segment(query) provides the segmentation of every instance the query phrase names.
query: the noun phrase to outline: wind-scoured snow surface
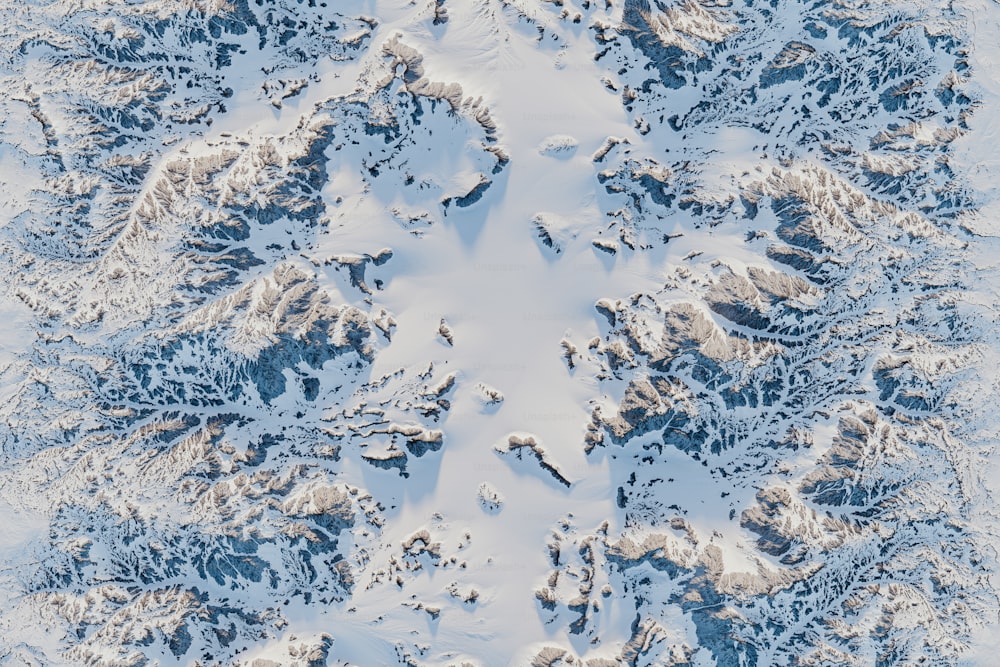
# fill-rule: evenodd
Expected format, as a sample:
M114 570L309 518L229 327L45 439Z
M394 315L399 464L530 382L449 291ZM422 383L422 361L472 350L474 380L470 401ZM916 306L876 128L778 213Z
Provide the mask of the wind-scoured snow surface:
M32 0L0 6L0 665L319 667L337 665L699 666L992 665L999 649L997 549L1000 251L1000 6L981 0L945 4L920 0L397 0Z

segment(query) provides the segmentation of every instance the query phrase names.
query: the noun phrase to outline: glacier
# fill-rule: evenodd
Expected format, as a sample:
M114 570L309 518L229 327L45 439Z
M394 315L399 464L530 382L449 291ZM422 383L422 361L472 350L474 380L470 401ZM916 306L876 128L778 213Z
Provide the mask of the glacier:
M0 496L0 665L311 667L342 665L702 666L992 665L1000 633L997 422L1000 200L994 147L1000 135L1000 7L986 0L412 0L28 0L0 6L0 259Z

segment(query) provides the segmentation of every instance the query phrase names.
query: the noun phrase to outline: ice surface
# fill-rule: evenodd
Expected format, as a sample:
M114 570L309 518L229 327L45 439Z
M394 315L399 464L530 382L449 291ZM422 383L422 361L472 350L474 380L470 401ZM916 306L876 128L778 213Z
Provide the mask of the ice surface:
M1000 9L984 0L796 3L636 0L119 2L11 4L0 10L0 179L0 453L0 665L317 667L321 665L990 665L1000 624L996 552L998 337L997 159Z

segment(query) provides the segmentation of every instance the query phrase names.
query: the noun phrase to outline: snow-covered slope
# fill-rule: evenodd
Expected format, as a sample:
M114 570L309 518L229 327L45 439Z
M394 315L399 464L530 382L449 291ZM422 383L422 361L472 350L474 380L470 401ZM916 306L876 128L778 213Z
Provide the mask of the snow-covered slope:
M96 2L9 2L0 9L0 254L4 278L0 301L0 514L7 529L0 543L0 665L317 667L321 665L990 665L999 624L996 550L998 301L996 160L1000 10L988 3L609 0L217 1L116 0Z

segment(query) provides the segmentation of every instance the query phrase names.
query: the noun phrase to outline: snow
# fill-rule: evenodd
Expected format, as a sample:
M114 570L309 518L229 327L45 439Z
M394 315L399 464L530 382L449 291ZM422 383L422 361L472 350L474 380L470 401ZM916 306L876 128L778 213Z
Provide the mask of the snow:
M11 7L0 15L67 44L69 62L85 61L93 20L160 15L174 36L194 25L206 40L170 46L192 66L165 75L155 56L142 63L170 94L136 90L134 98L195 119L188 125L158 116L141 132L107 118L94 130L85 100L118 89L107 71L65 80L45 74L56 49L29 46L2 66L4 120L0 133L0 236L6 279L0 298L0 517L7 529L0 543L0 663L40 654L40 664L120 665L133 650L164 667L210 656L220 664L358 664L528 664L544 655L664 665L685 654L696 664L782 664L845 648L836 633L855 638L842 664L860 664L894 641L904 663L989 664L998 617L996 421L987 398L997 393L997 260L1000 10L982 0L931 10L918 0L850 8L858 35L825 27L822 7L681 3L636 13L656 39L621 24L635 3L487 0L435 2L350 2L319 8L281 1L268 10L297 18L295 29L249 4L260 25L214 37L205 15L235 11L210 2L181 14L157 2L60 7L60 20ZM970 50L971 80L956 73L960 52L930 43L928 34L951 34ZM890 96L909 66L926 82L921 94ZM948 73L975 103L934 95ZM318 488L338 502L320 512L304 500ZM797 297L772 288L785 277L811 288ZM195 612L174 599L195 589ZM98 144L102 133L124 137L120 146ZM235 65L204 60L222 51ZM0 35L15 54L16 33ZM920 603L891 613L904 597Z

